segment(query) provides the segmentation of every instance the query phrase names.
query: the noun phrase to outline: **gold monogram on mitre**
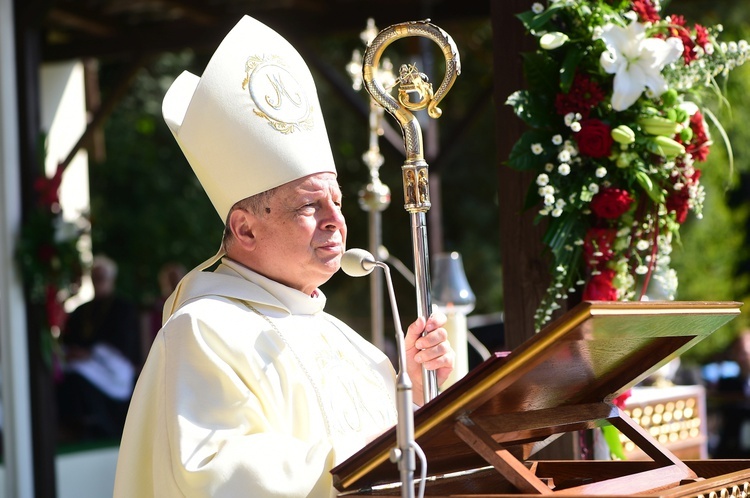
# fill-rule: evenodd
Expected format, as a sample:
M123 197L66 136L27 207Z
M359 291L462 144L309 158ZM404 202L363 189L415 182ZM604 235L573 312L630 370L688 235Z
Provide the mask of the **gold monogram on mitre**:
M258 116L267 120L269 125L276 130L286 134L292 133L296 130L310 130L314 127L313 108L304 88L287 68L281 58L276 56L265 57L251 56L245 63L246 76L242 83L242 88L247 90L256 107L252 110Z

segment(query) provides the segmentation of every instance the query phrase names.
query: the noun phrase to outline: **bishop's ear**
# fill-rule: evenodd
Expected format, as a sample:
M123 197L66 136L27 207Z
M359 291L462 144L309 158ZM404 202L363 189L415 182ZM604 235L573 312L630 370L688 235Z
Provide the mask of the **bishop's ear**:
M243 209L235 209L229 214L228 227L232 234L233 238L233 243L244 246L247 249L251 249L255 242L255 236L253 230L255 216L247 210Z

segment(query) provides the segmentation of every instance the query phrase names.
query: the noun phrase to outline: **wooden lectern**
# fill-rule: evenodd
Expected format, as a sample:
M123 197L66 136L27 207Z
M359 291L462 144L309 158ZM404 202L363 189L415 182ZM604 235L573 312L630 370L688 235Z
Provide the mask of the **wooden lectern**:
M510 353L491 357L414 414L415 440L427 457L426 497L492 497L526 495L605 496L743 497L750 491L750 460L680 460L610 401L674 358L687 350L738 315L741 303L733 302L582 302ZM335 486L343 496L381 497L401 495L398 467L388 459L391 449L397 445L395 427L332 470ZM640 461L537 461L530 459L537 450L564 433L606 425L614 425L651 459Z

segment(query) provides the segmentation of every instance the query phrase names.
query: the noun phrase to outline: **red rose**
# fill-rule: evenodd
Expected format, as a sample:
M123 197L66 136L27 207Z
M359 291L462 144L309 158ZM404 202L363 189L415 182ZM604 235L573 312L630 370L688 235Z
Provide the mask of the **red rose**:
M34 184L34 188L38 194L41 205L46 206L53 206L59 203L59 190L64 170L63 164L59 163L55 173L50 179L43 175L35 180Z
M705 128L705 122L701 112L697 110L690 118L690 127L693 133L693 136L689 144L686 145L686 151L692 155L694 160L701 162L706 161L709 151L710 140Z
M615 255L612 247L617 231L616 229L610 228L590 228L586 234L583 247L584 259L587 265L592 268L598 268L611 259Z
M707 28L699 24L695 24L696 39L695 39L697 44L704 48L711 43L709 36L709 32L708 32Z
M612 283L615 275L615 271L610 269L606 269L592 276L584 289L582 299L585 300L616 301L617 299L617 292Z
M611 136L611 130L609 126L600 120L592 118L580 121L581 127L579 132L574 135L581 154L595 158L600 158L609 156L614 142Z
M48 244L43 244L38 248L37 252L37 256L39 260L45 263L49 263L55 255L56 253L55 249L52 245Z
M633 200L628 191L616 188L605 188L593 197L590 203L590 206L595 215L601 218L610 219L616 219L629 210Z
M680 15L672 15L670 18L672 26L669 30L672 37L680 38L683 44L683 60L686 65L697 59L697 54L694 49L695 47L695 43L691 37L684 16Z

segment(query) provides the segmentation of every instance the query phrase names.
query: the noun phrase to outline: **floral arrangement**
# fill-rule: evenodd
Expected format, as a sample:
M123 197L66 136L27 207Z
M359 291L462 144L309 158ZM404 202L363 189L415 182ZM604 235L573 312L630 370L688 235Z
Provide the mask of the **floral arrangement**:
M515 169L537 173L527 200L527 207L540 207L537 218L548 222L544 240L552 255L552 282L534 318L539 330L569 294L581 290L583 300L638 300L646 298L674 299L678 279L670 264L672 245L679 240L679 229L690 213L700 219L704 199L700 163L706 160L713 142L707 121L711 121L730 148L720 124L705 104L709 97L722 97L716 78L726 76L730 70L745 62L748 55L748 42L718 42L721 26L690 25L681 15L662 16L659 0L550 0L546 6L538 2L528 11L518 15L528 32L539 39L539 49L523 55L527 89L514 92L506 101L529 127L515 145L507 163Z
M82 219L78 224L63 220L62 211L59 201L59 189L64 168L61 163L52 177L40 176L34 183L37 199L36 205L30 211L22 227L21 236L16 253L31 303L44 306L45 328L52 331L59 330L63 323L65 315L62 305L63 301L77 292L82 274L82 264L79 241L88 228L88 222Z

